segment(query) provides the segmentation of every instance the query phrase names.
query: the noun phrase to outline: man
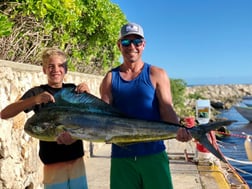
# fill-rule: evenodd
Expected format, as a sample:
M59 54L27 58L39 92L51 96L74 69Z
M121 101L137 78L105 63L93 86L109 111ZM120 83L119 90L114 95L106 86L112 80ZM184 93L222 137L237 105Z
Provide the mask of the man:
M170 88L170 80L164 70L146 63L142 59L142 55L145 45L144 33L142 27L135 23L128 23L121 28L119 39L117 43L119 49L123 57L123 63L106 74L101 84L100 88L101 98L106 102L112 105L127 115L136 118L158 121L164 121L178 123L178 119L172 107L172 98ZM131 144L124 146L119 146L112 143L111 166L110 185L111 189L169 189L173 187L170 172L168 157L165 150L165 146L163 141L157 141L153 142L147 142ZM191 140L191 134L184 129L179 129L177 133L177 140L185 142Z
M50 142L40 141L40 146L39 155L41 160L44 164L44 185L45 189L87 189L87 185L85 169L83 157L84 153L83 148L83 144L81 140L76 140L72 139L68 132L64 132L59 135L56 142ZM55 102L53 94L59 91L63 88L76 86L73 84L66 84L62 82L67 71L67 61L66 54L62 51L56 48L47 48L42 55L43 71L47 76L48 84L35 87L29 90L22 96L20 100L9 105L1 111L1 119L7 119L14 116L23 111L28 112L32 110L37 114L45 104ZM88 87L84 82L76 87L76 93L86 92L90 92Z

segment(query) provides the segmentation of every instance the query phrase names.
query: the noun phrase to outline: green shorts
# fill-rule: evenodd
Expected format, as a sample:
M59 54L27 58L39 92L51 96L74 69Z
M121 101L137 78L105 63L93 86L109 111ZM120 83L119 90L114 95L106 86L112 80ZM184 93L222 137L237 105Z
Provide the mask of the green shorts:
M169 161L168 157L165 151L157 154L151 155L132 158L112 158L111 161L110 184L110 189L156 189L154 188L161 189L171 189L173 188L171 176L170 172Z

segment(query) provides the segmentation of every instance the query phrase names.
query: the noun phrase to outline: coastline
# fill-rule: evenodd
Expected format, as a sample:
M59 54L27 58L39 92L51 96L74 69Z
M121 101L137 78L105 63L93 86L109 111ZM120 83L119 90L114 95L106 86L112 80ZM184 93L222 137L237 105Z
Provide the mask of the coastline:
M0 177L0 185L4 185L8 188L12 188L21 189L32 186L37 189L42 189L41 181L42 177L42 164L38 157L38 140L30 137L23 131L23 126L27 119L31 114L20 113L20 114L12 119L6 120L0 120L0 139L2 146L0 152L2 155L1 159L2 163L0 169L5 171ZM31 65L0 60L0 84L1 88L0 93L0 109L3 109L4 107L20 98L23 93L28 89L46 82L46 78L44 75L40 66ZM187 87L186 90L187 94L192 94L199 93L214 102L219 102L227 104L235 103L230 99L238 99L252 94L252 85L239 85L210 85ZM99 97L99 86L103 77L94 75L71 72L69 70L65 82L72 83L80 83L84 81L89 85L91 93ZM84 141L85 158L90 158L90 152L92 151L90 147L90 142ZM93 145L94 152L100 149L103 144L95 144ZM186 103L195 105L195 100L191 99ZM17 175L16 173L23 173Z

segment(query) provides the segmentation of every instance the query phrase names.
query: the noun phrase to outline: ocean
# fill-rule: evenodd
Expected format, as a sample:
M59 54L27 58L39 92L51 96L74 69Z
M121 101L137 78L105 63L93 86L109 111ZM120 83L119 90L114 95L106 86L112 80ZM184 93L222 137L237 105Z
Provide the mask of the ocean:
M252 187L252 162L251 160L251 164L246 164L242 161L248 162L250 163L247 157L245 149L244 144L246 138L243 132L252 135L252 123L250 123L245 119L232 107L231 109L222 111L219 117L223 117L232 120L236 120L238 121L234 123L229 126L228 127L229 131L231 131L230 136L227 136L219 142L220 149L225 156L234 159L231 161L229 160L230 163L244 179L249 185L251 189Z
M217 77L219 76L213 77L198 77L194 76L196 77L186 78L181 78L186 82L188 86L208 85L219 85L236 84L252 84L252 76L239 76L233 77L235 76L225 77Z

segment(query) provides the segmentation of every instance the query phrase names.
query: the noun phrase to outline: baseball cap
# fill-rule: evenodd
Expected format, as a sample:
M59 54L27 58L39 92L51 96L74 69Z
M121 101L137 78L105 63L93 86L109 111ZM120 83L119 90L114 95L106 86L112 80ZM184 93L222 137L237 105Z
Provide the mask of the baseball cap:
M129 35L133 34L141 36L143 39L144 37L144 35L143 28L139 25L135 23L128 23L124 25L123 25L120 32L119 39L120 39L128 35Z

